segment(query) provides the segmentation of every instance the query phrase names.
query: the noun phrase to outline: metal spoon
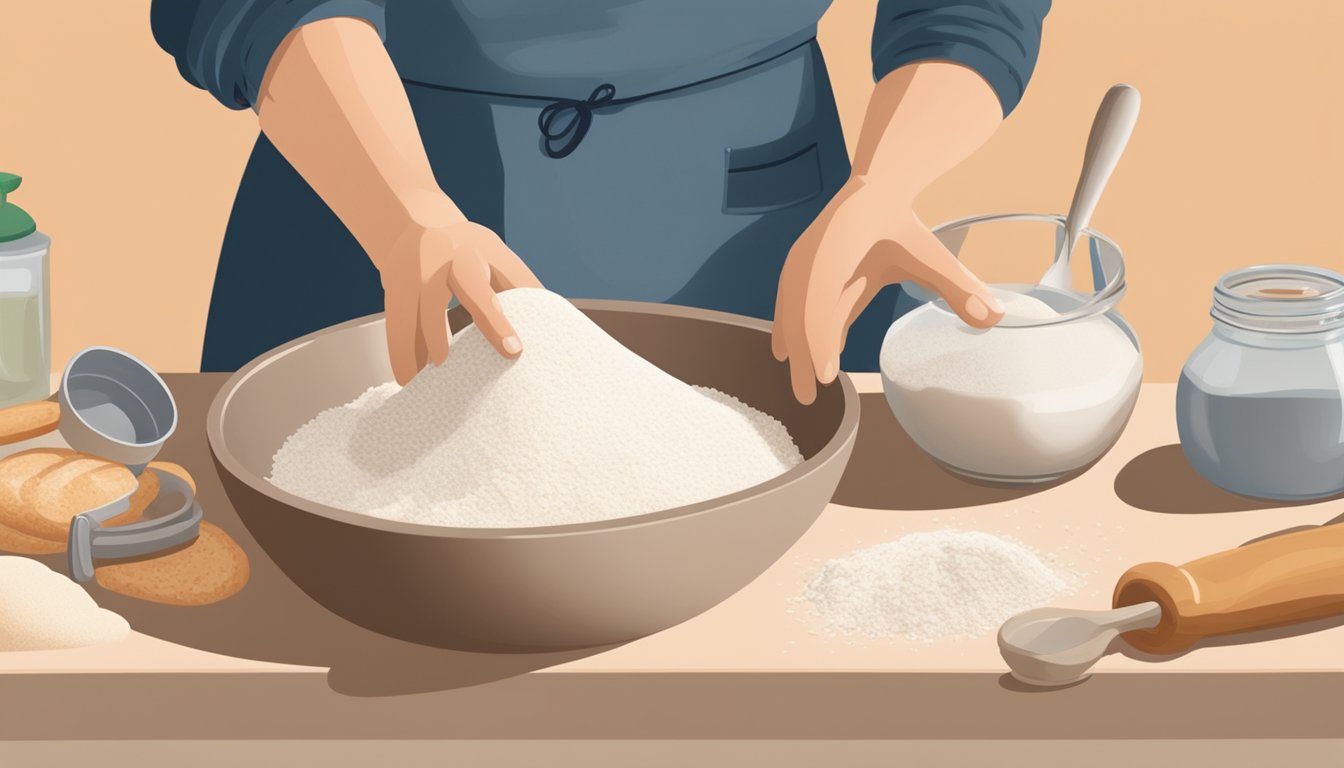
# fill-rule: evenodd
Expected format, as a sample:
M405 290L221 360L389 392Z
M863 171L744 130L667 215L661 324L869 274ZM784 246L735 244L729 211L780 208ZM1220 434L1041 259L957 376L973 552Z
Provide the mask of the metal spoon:
M1126 146L1137 120L1140 104L1140 95L1136 89L1126 84L1117 84L1110 88L1100 104L1089 134L1082 168L1066 220L1062 243L1053 263L1040 281L1040 285L1067 291L1071 286L1071 273L1069 259L1081 232L1087 227L1101 195Z
M999 630L998 641L1001 655L1008 664L1013 677L1026 684L1045 687L1063 686L1084 679L1093 665L1104 655L1112 640L1121 633L1155 627L1161 621L1162 611L1158 602L1145 602L1119 609L1098 611L1046 608L1029 611L1009 619Z

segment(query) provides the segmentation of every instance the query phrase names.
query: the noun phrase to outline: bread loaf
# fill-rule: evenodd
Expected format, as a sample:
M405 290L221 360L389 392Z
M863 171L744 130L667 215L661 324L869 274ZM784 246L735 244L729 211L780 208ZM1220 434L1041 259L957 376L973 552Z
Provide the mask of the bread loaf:
M0 446L29 439L54 431L59 424L60 412L58 403L47 401L38 401L15 405L0 409Z
M104 525L119 525L138 519L158 492L158 479L150 473L138 480L125 466L63 448L39 448L12 455L0 461L0 524L26 535L63 543L68 535L70 520L77 515L131 494L130 506L126 512L108 521Z
M211 604L232 596L246 585L251 571L247 555L231 536L213 524L202 521L197 539L171 552L103 565L96 568L95 579L103 588L131 597L164 604L186 606Z

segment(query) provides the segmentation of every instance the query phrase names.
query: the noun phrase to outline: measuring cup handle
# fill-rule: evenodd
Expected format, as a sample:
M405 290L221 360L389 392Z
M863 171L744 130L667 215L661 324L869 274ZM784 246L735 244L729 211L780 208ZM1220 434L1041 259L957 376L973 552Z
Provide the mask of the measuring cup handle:
M106 521L124 512L129 506L129 495L111 503L75 516L71 521L67 545L68 572L73 580L79 583L87 582L94 577L94 534ZM175 517L188 516L187 525L179 526L180 530L170 538L165 538L162 543L165 547L188 540L197 534L200 512L190 485L187 481L175 474L151 468L160 482L160 496L175 493L184 497L184 504ZM133 523L124 530L129 534L132 528L141 527ZM123 526L108 530L122 530Z
M92 534L95 524L82 513L72 519L68 539L67 554L69 575L76 583L85 583L94 577L94 565L92 555Z
M122 498L75 516L71 521L67 544L67 556L71 578L78 582L85 582L93 577L92 540L94 530L98 528L106 521L113 518L130 508L130 493Z

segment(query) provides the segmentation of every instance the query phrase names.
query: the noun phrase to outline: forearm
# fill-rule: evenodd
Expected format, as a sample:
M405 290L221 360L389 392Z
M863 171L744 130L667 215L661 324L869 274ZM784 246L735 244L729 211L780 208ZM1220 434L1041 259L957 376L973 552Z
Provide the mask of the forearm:
M405 90L375 29L365 22L349 18L335 18L308 24L291 34L272 57L258 99L259 124L269 140L333 210L376 263L408 226L440 227L465 218L440 189L432 172Z
M911 204L917 194L985 143L1004 117L996 93L982 77L967 67L945 61L923 61L900 67L882 78L877 84L865 116L853 166L854 181L880 190L888 204Z

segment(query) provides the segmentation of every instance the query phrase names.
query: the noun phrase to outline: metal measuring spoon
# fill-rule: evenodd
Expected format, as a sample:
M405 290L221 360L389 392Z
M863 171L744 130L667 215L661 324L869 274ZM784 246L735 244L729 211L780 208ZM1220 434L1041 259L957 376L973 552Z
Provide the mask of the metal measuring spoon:
M1098 109L1087 140L1083 165L1065 223L1065 227L1060 248L1051 266L1039 282L1043 286L1065 290L1071 289L1071 274L1069 258L1081 233L1088 225L1102 193L1124 150L1137 120L1140 103L1139 92L1130 85L1118 84L1111 87L1105 95Z
M1087 610L1044 608L1028 611L1007 621L998 632L998 643L1001 655L1008 664L1013 677L1029 685L1047 687L1067 685L1084 679L1093 665L1104 655L1112 640L1121 633L1156 627L1161 620L1162 610L1158 602L1145 602L1136 605L1110 610Z

